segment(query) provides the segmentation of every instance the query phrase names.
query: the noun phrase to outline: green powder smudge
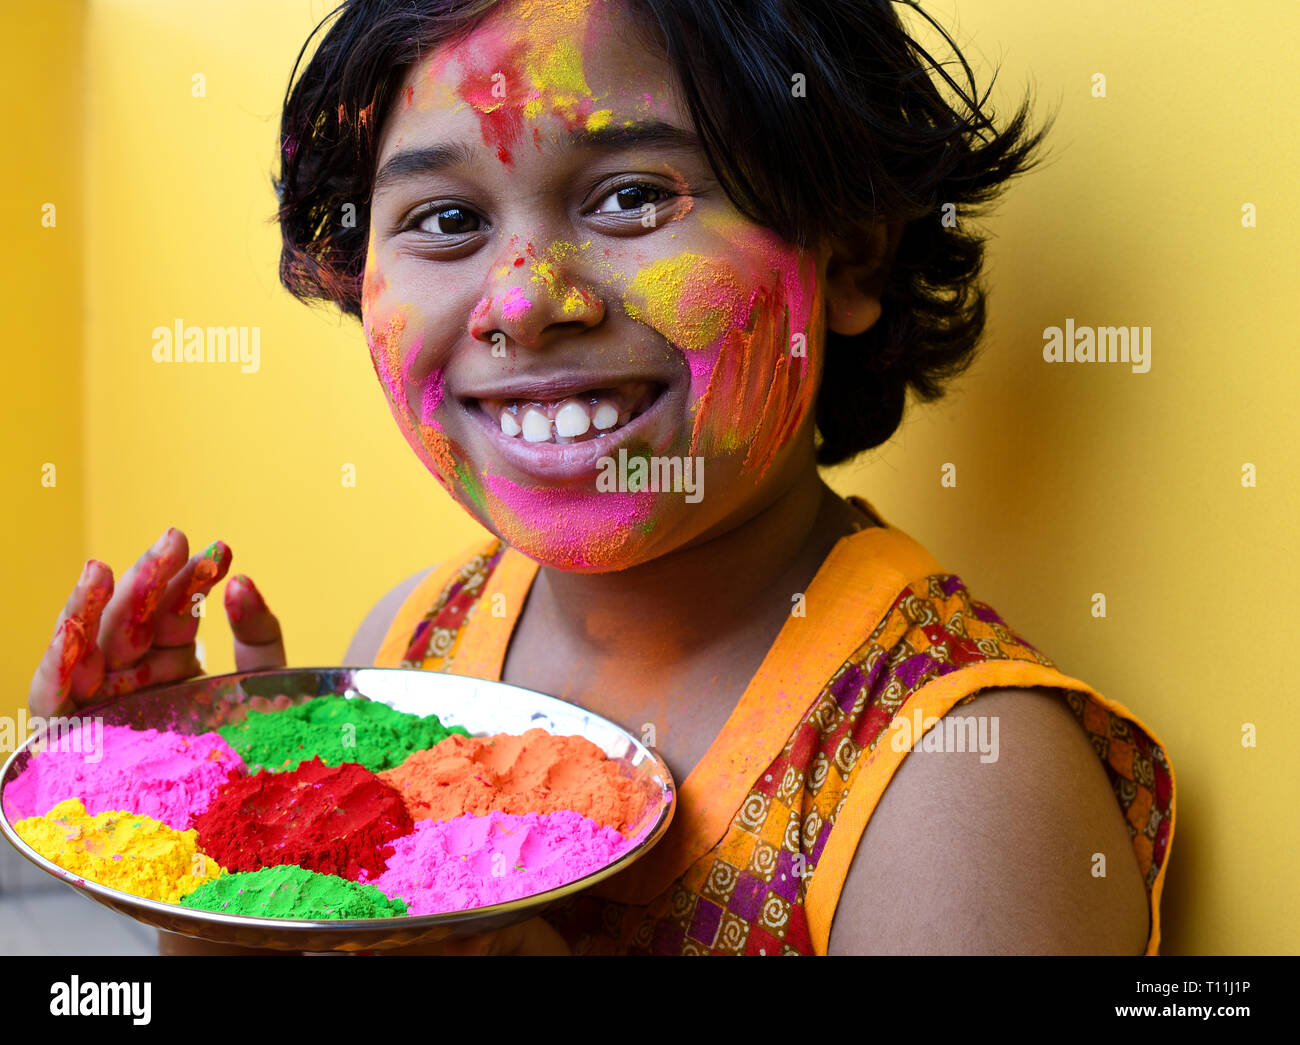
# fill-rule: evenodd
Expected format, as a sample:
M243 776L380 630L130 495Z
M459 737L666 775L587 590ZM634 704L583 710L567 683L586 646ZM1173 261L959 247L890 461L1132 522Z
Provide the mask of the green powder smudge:
M407 904L401 899L388 897L373 885L358 883L334 875L317 873L295 865L281 865L248 872L229 874L204 884L180 899L181 906L216 912L252 916L329 920L397 917L407 915Z
M430 748L453 734L470 736L462 727L445 728L435 714L423 717L394 710L381 702L330 694L317 697L297 706L269 712L249 711L246 720L220 727L218 731L254 773L260 769L283 771L296 769L300 763L318 756L325 765L335 767L351 761L375 772L397 767L413 752Z

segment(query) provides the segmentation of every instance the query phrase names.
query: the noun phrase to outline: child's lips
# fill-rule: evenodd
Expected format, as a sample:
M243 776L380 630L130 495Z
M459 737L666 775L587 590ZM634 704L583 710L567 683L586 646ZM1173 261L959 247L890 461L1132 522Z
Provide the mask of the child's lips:
M459 404L483 432L496 455L513 468L546 482L561 482L588 479L600 473L600 458L617 454L618 448L633 438L648 442L653 446L663 446L670 442L672 417L671 404L681 395L676 385L647 382L638 390L631 381L593 391L606 394L616 389L620 395L569 396L563 400L457 399ZM604 432L594 425L579 436L560 436L557 442L554 437L554 420L564 407L576 400L587 402L594 400L622 405L627 421ZM524 438L524 431L510 436L503 431L500 417L494 415L503 402L515 406L514 415L521 418L521 426L539 419L522 420L529 408L544 416L544 422L552 425L549 441L534 441ZM486 402L493 413L483 407Z

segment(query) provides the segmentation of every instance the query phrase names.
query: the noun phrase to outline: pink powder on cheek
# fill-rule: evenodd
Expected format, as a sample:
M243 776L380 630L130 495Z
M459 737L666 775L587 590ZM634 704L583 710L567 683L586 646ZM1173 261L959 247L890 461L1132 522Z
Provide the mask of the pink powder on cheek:
M444 394L443 381L443 368L438 368L431 372L426 382L422 398L420 419L422 424L441 429L434 418L434 414L441 402Z
M815 260L767 230L722 220L715 230L724 242L716 255L685 254L655 262L637 273L627 287L624 305L630 317L653 328L686 353L691 372L695 413L690 454L733 453L745 448L744 470L765 471L778 451L795 434L815 394L808 360L819 344L821 289L815 282ZM792 353L792 334L805 335L803 355Z

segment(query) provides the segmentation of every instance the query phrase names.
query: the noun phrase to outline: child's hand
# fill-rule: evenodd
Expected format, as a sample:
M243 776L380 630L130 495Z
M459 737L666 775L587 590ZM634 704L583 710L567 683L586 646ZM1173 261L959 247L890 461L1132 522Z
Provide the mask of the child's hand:
M219 541L191 559L185 534L172 527L115 584L111 568L101 562L89 559L57 622L54 636L33 677L28 704L34 715L45 716L74 713L77 707L129 693L145 686L182 680L204 673L195 653L194 642L199 619L192 608L227 574L232 557L229 547ZM279 626L248 578L233 578L225 592L225 605L235 636L236 665L240 671L285 665Z

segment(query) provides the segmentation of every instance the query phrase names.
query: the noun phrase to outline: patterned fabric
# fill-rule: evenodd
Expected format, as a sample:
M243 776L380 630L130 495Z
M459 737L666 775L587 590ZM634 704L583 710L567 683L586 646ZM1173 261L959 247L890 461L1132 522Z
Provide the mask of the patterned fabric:
M406 652L399 666L405 668L421 668L432 671L447 671L451 666L456 640L472 615L484 586L505 551L505 545L497 540L486 552L476 555L465 564L416 626Z
M905 586L871 634L825 684L776 759L753 784L721 841L647 906L632 906L584 893L559 902L544 915L577 953L794 955L814 953L804 901L821 856L855 780L855 773L914 694L936 679L994 660L1022 660L1053 668L1053 663L1010 628L990 606L973 599L958 575L937 574ZM1172 778L1163 750L1141 729L1083 694L1060 690L1103 763L1125 819L1149 896L1166 857L1171 817ZM410 666L446 671L474 601L505 548L498 542L463 568L419 625L410 648ZM958 706L976 698L973 692L957 701Z

